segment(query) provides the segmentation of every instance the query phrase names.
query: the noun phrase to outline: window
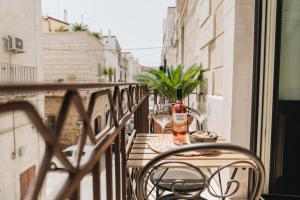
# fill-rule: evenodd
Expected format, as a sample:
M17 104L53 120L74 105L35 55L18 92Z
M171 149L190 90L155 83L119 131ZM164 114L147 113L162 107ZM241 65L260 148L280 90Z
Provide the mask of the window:
M102 125L101 121L102 117L101 116L97 116L94 121L94 128L95 134L98 134L102 129Z
M97 76L100 77L102 76L102 66L100 62L98 65L97 72Z
M114 69L114 82L116 82L116 69Z
M68 157L72 157L73 151L71 150L67 151L64 151L64 154Z
M54 115L51 115L47 116L47 127L51 130L53 131L55 126L56 117Z

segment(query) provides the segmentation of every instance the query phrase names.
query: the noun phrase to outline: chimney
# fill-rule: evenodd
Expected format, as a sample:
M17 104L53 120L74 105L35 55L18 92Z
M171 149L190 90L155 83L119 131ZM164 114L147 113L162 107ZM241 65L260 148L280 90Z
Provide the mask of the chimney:
M68 22L68 14L66 8L64 11L64 22Z
M81 23L83 23L83 18L84 18L83 14L81 14Z
M111 38L111 30L109 28L108 33L109 38Z

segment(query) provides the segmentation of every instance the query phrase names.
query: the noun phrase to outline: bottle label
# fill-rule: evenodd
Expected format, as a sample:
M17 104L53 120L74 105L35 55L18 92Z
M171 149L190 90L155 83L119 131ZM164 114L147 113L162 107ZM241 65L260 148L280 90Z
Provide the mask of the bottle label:
M173 118L173 121L177 124L185 124L187 120L187 113L174 113L172 114Z
M173 131L180 132L186 132L187 126L187 113L174 113L172 114L173 122Z

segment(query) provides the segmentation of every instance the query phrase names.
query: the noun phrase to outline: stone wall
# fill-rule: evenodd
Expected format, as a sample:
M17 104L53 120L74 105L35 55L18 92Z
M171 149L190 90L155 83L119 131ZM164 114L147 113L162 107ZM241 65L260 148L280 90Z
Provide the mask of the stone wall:
M254 25L254 6L255 1L251 0L194 0L182 1L178 0L176 19L177 37L177 64L183 64L186 66L202 63L205 78L207 83L205 89L207 102L209 103L209 116L204 124L204 128L216 132L235 144L249 148L250 144L251 111L252 89L253 51L254 35L253 31ZM238 175L241 182L241 193L237 194L234 198L244 198L247 190L247 173L239 173ZM190 98L190 102L196 101L196 99Z
M54 82L61 79L67 82L73 80L69 77L76 77L76 82L98 82L97 73L99 63L103 66L105 65L104 48L102 42L93 37L90 33L86 32L57 32L53 33L43 33L43 45L44 51L43 56L43 60L45 75L45 81Z
M233 0L190 0L179 2L181 4L177 7L176 20L176 25L178 38L177 43L177 64L183 64L186 66L202 63L205 78L207 82L207 100L210 106L210 113L204 128L214 131L235 143L248 147L249 146L250 128L252 81L253 36L254 16L254 1L250 0L237 1ZM195 101L194 98L189 101Z
M59 143L63 149L72 145L78 144L79 137L81 133L82 129L82 125L78 123L80 119L80 116L74 104L71 104L71 106L64 124L62 133L60 137ZM45 115L49 120L49 116L55 116L55 122L58 116L62 101L63 101L63 92L60 93L55 93L45 96ZM95 120L99 115L101 118L101 129L105 128L105 113L109 107L108 100L106 96L102 96L97 99L92 116L91 121L91 125L94 130L94 124ZM90 91L80 92L85 109L87 109L88 102L90 94Z

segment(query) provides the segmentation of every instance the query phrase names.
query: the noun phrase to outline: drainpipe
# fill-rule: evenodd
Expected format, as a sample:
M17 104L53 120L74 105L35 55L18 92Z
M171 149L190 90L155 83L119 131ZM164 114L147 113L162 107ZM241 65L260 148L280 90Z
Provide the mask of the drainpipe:
M15 111L12 111L13 128L13 153L12 151L11 156L11 157L13 161L16 157L16 141L15 126Z
M164 73L166 73L167 64L167 60L165 56L164 57Z

